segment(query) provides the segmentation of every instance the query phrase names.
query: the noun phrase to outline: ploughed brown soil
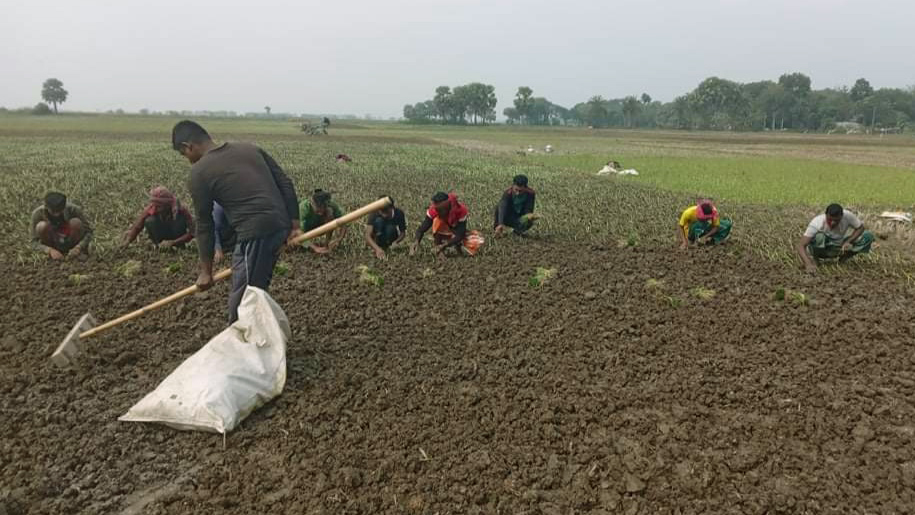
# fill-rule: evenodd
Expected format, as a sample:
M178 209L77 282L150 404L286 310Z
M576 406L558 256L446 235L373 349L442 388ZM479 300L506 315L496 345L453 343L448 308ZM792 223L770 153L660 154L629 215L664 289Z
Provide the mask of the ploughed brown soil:
M480 257L437 262L399 254L377 266L371 257L293 255L289 274L276 278L271 292L293 321L294 336L288 347L288 382L283 396L256 412L223 441L222 436L115 420L224 326L225 286L129 323L89 342L79 370L58 371L47 360L52 350L86 309L105 321L193 282L192 258L180 274L163 273L168 258L153 254L136 277L117 276L111 262L6 267L0 358L0 514L39 513L449 514L696 513L910 513L915 511L915 294L896 280L855 275L809 278L731 247L676 253L666 248L568 247L545 238L492 242ZM355 265L376 265L386 281L380 288L359 283ZM538 266L558 268L557 276L540 289L529 287L528 280ZM806 294L809 304L772 299L778 286ZM690 292L698 286L716 291L714 297L702 300ZM67 276L83 270L91 277L74 286Z

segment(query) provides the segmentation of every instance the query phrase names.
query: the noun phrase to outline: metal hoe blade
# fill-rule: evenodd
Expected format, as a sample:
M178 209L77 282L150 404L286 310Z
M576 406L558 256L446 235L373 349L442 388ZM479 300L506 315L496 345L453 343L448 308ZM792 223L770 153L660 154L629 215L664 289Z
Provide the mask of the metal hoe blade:
M97 325L96 321L90 313L86 313L78 321L52 355L51 359L53 363L62 368L68 368L74 363L77 356L82 352L82 348L80 340L80 334L91 329Z

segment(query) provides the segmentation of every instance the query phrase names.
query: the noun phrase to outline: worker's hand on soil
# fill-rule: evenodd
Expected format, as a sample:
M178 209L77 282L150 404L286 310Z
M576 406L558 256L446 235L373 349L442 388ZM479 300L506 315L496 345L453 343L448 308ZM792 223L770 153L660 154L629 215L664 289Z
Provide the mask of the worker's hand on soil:
M688 249L688 243L684 242L679 245L679 250L684 251Z
M375 257L381 260L385 260L387 256L386 255L385 251L382 249L375 249L374 251Z
M158 244L158 248L161 249L167 249L173 247L175 244L174 240L163 240Z
M411 256L415 255L416 251L417 251L418 243L414 242L410 244L409 255Z
M63 258L64 257L62 253L57 250L53 248L49 248L48 253L51 259L55 260L59 260Z
M207 290L213 286L213 278L211 273L200 272L197 279L196 284L199 290L203 291Z
M497 236L498 237L503 235L504 227L504 225L499 224L495 229L495 236Z
M317 254L326 254L330 251L329 248L317 245L318 244L312 244L310 248Z
M122 242L121 243L121 247L124 248L128 247L131 243L130 238L130 231L127 231L123 236Z
M78 246L73 248L68 252L68 257L76 257L80 255L82 250Z
M843 254L848 252L851 248L852 247L852 243L850 241L846 241L842 244L841 251Z
M214 263L220 263L224 260L225 256L224 252L220 249L216 249L214 253Z
M811 275L816 275L817 271L817 266L814 264L807 264L805 268L806 273L810 274Z

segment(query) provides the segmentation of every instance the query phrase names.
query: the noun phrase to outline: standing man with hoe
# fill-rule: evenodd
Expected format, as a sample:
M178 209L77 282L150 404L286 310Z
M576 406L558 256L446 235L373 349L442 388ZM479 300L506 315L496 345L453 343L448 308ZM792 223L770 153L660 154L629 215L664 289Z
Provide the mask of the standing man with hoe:
M286 242L302 234L299 225L299 206L293 183L275 161L265 151L250 143L228 142L217 145L202 126L186 119L173 127L172 147L191 162L189 188L193 199L198 221L196 234L199 252L199 274L196 284L201 291L213 286L214 232L212 211L214 201L221 205L231 227L238 236L232 259L232 284L228 307L230 324L237 320L237 309L247 285L268 289L278 256Z

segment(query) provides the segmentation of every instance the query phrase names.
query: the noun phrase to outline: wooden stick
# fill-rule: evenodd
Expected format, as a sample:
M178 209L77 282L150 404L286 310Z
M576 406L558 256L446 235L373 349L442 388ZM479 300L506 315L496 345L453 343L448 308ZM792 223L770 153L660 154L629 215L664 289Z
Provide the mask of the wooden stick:
M390 197L385 197L342 216L293 239L290 243L298 245L306 241L320 236L360 218L365 215L391 205ZM132 312L93 328L80 334L80 339L92 336L100 332L140 316L192 294L196 293L200 290L195 284L157 301ZM227 268L220 271L213 276L213 283L218 282L231 276L232 272L231 268Z

